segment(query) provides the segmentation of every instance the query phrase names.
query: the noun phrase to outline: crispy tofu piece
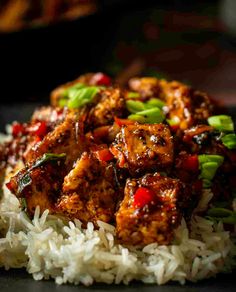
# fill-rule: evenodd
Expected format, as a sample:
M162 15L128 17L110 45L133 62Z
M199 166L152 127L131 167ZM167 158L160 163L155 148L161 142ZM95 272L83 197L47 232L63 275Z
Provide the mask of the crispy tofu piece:
M47 161L47 162L37 166L38 163L41 158L40 158L30 167L26 167L19 171L16 175L12 177L7 185L11 192L15 194L19 198L24 200L25 204L24 204L27 212L31 216L33 216L36 207L39 206L41 212L47 209L52 213L55 213L55 205L57 201L61 191L64 176L66 175L64 161L64 159L60 159L56 161Z
M115 141L111 147L110 150L117 159L120 167L128 168L132 175L149 171L164 169L172 165L173 159L173 139L169 130L168 126L161 124L135 124L133 125L129 125L125 127L122 127L120 132L117 136Z
M169 119L173 119L179 122L180 129L184 130L194 125L201 123L206 123L207 118L212 114L213 110L213 106L208 95L202 92L194 90L188 86L182 83L176 81L170 82L164 81L166 80L161 80L160 83L165 101L168 109L168 114L167 116Z
M159 80L158 79L153 77L149 77L139 78L135 77L135 78L130 79L128 83L130 89L139 93L142 98L147 99L145 98L157 97L159 96L161 92L160 93L161 88L159 84Z
M122 117L125 112L125 102L122 91L118 88L109 88L102 91L100 98L97 104L93 107L91 109L88 115L88 119L87 123L91 126L90 127L94 128L106 125L112 125L114 121L114 117Z
M181 218L181 212L179 204L180 204L182 191L182 185L179 180L161 176L160 174L157 173L153 174L148 174L139 179L128 179L126 183L125 192L125 196L116 215L116 230L118 239L122 244L137 245L146 245L155 242L159 244L170 244L173 237L173 230L179 225ZM141 208L134 204L134 199L135 193L139 187L148 188L154 195L153 199L150 203Z
M26 160L28 164L33 163L36 159L40 157L45 153L53 153L57 154L64 153L66 154L66 162L65 164L69 172L74 162L79 158L86 146L86 140L83 133L83 116L82 112L74 111L69 111L66 116L65 120L60 124L51 132L40 142L35 145L27 154Z
M63 188L63 194L58 203L57 208L58 212L72 219L76 218L80 220L85 224L88 222L92 222L96 225L97 219L106 222L110 222L114 220L114 214L118 197L115 184L114 171L112 164L101 163L92 153L84 152L79 160L76 162L75 166L64 179Z

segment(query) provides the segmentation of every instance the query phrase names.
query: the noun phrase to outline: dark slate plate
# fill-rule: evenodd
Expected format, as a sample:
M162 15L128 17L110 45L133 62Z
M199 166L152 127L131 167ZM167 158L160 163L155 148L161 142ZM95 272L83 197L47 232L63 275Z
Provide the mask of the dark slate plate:
M46 292L71 292L75 291L88 292L97 291L95 292L110 291L119 291L124 290L127 292L133 292L137 290L141 292L155 292L153 291L162 292L196 292L200 291L205 292L236 291L235 284L236 272L229 274L222 274L214 278L198 282L199 283L188 283L184 286L173 282L162 286L151 285L135 282L131 283L129 286L121 285L117 285L95 284L89 287L85 287L81 285L77 286L68 284L59 286L55 284L53 280L35 281L32 278L24 269L14 269L7 271L0 269L0 292L15 292L19 291L30 292L37 292L41 291ZM28 104L22 104L0 105L0 131L3 131L5 124L15 120L24 121L28 121L34 108L40 104L26 103ZM236 123L236 107L232 107L228 108L228 112L233 118Z

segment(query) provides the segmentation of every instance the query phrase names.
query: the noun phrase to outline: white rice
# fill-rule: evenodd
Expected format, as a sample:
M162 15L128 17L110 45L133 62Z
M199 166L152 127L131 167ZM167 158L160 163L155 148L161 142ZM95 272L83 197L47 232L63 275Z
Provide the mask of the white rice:
M18 200L4 186L2 199L0 203L0 232L4 235L0 240L0 266L6 269L25 267L35 280L54 278L57 284L69 283L90 285L95 282L112 283L123 283L127 284L134 279L149 283L163 284L171 280L184 284L186 280L195 281L212 276L220 272L229 271L234 264L234 258L236 254L235 246L231 240L229 232L225 231L221 223L216 224L195 214L192 218L189 231L184 219L175 232L175 238L171 246L162 246L155 243L145 246L142 250L134 247L126 247L116 243L114 226L98 221L99 230L95 230L92 223L88 223L87 229L82 229L80 220L63 224L62 219L49 215L47 210L40 217L37 207L33 220L29 220L26 214L21 211ZM201 211L205 209L213 194L206 190L197 208Z

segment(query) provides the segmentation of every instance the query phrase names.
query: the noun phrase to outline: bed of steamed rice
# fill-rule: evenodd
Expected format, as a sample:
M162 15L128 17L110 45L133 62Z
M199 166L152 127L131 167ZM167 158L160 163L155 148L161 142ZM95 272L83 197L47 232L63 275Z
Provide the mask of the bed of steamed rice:
M85 285L90 285L95 282L114 283L123 283L127 284L134 279L149 283L163 284L171 280L184 284L186 280L195 281L212 276L220 272L226 272L232 269L236 252L235 246L230 237L229 231L225 231L221 223L216 224L194 214L190 224L190 232L183 219L181 225L176 229L173 243L168 246L161 246L156 243L150 244L141 249L119 245L115 239L115 231L114 226L98 221L99 229L95 231L92 223L88 223L87 229L82 229L80 220L65 223L59 218L49 215L47 210L40 216L40 211L37 207L32 222L21 209L18 199L7 190L4 185L0 204L0 267L8 268L20 268L25 267L35 280L54 278L59 285L67 282L76 284L81 283ZM204 210L212 197L212 192L205 191L197 209Z

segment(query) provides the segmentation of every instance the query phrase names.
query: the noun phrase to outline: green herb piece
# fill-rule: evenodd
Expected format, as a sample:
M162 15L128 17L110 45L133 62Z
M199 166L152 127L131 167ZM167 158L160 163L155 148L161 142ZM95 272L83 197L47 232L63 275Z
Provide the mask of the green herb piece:
M41 166L47 162L52 161L56 161L67 158L65 153L58 154L52 153L44 153L42 157L38 159L35 163L29 170L32 170L33 169Z
M127 95L128 98L140 98L140 94L137 92L128 92Z
M161 100L157 98L152 98L146 102L147 109L148 108L150 108L157 107L161 109L165 106L165 103Z
M199 164L201 165L202 164L206 162L215 162L219 164L220 166L223 163L224 159L224 157L220 155L216 155L200 154L202 155L198 155Z
M227 217L233 215L233 211L229 210L225 208L221 208L217 207L219 208L215 207L217 208L212 208L208 210L207 214L212 217L222 218Z
M218 115L216 116L212 116L208 118L208 122L210 126L211 126L218 130L225 132L230 132L234 131L234 125L231 117L227 115Z
M171 119L166 119L167 123L171 126L174 126L179 124L179 118L176 116Z
M59 105L60 107L64 107L67 106L68 102L68 99L62 98L64 99L60 99L59 101Z
M23 190L23 189L32 183L32 180L30 174L31 170L32 170L43 165L45 163L51 161L56 161L67 158L65 153L59 154L49 153L45 153L43 156L36 160L35 164L32 165L21 178L19 181L19 184L17 192L19 195Z
M69 96L68 107L71 108L79 108L83 106L92 101L94 96L100 91L100 88L95 86L90 86L92 87L86 87L79 89L75 91Z
M127 108L129 112L134 113L134 114L140 111L146 110L145 109L145 105L144 103L140 101L129 100L127 101L126 102L126 108Z
M224 157L219 155L213 155L201 154L203 155L198 155L199 167L201 171L200 175L199 176L203 181L203 187L206 188L210 188L211 186L211 181L214 177L217 171L217 170L223 162L224 161Z
M225 208L212 208L208 210L207 214L207 218L215 222L220 221L227 224L236 224L236 212Z
M236 149L236 134L228 134L224 136L221 139L222 143L229 149Z
M75 91L76 92L79 89L86 87L86 85L82 83L77 83L73 85L69 87L68 87L64 90L63 95L64 98L68 98L72 96L70 95L73 95Z
M219 166L220 165L216 162L205 162L207 163L203 163L201 167L201 173L200 178L203 178L208 180L212 180L214 177L217 170Z
M165 118L164 114L162 112L159 108L151 108L153 109L149 109L136 113L139 115L145 117L146 121L146 123L162 123Z
M32 180L30 176L29 169L22 177L19 181L19 183L17 191L18 194L22 192L24 188L31 184L32 182Z
M128 116L128 119L136 121L140 123L145 123L146 121L145 117L142 116L137 114L132 114Z

